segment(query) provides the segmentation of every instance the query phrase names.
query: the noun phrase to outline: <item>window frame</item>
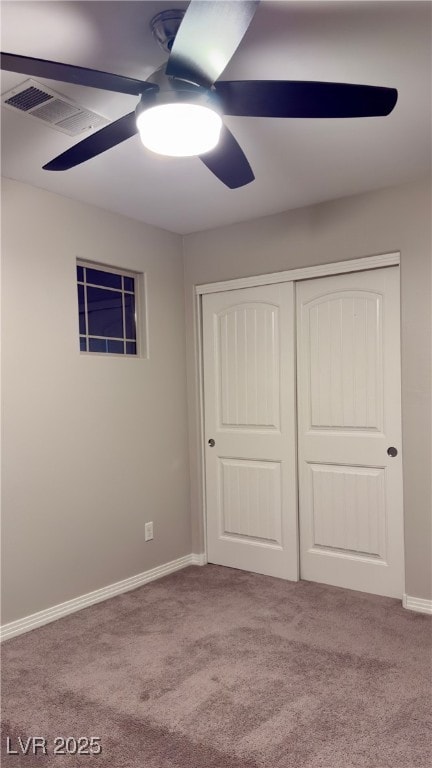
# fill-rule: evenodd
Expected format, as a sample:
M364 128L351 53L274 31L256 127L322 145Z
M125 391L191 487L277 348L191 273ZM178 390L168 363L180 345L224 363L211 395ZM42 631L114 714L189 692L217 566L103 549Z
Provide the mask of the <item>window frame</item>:
M87 285L103 289L104 285L96 285L92 283L78 281L77 267L96 270L134 279L136 350L136 354L109 352L99 352L87 350L81 350L78 345L79 355L115 358L148 359L148 339L146 273L137 272L132 270L77 257L75 261L75 289L80 285L84 285L84 297L87 316L87 295L85 289ZM84 335L88 346L89 334L81 334L78 326L78 342ZM106 288L115 292L125 294L124 290ZM122 341L126 341L125 335Z

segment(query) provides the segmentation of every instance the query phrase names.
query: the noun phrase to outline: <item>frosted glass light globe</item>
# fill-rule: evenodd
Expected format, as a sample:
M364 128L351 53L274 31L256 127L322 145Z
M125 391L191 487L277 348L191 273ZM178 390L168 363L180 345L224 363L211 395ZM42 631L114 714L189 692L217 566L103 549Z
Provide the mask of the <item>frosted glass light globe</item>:
M153 152L170 156L191 156L204 154L214 148L219 141L222 122L220 115L209 107L196 104L182 103L173 103L154 106L144 110L137 116L137 126L143 145Z

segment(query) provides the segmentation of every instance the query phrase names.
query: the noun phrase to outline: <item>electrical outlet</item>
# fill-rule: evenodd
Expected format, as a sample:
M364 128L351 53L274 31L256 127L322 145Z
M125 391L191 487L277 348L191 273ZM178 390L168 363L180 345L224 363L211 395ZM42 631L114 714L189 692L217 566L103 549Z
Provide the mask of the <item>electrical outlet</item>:
M153 539L153 522L149 522L145 524L145 541L148 541Z

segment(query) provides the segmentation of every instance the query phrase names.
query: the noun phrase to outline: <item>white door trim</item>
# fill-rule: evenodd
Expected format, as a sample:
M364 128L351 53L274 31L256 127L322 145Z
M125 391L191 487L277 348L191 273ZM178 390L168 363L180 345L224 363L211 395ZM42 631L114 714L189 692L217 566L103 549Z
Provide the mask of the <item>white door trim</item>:
M201 483L200 494L203 543L203 561L207 563L207 525L205 461L204 420L204 387L203 364L202 313L202 294L212 293L242 288L260 286L275 283L297 281L320 276L331 275L368 270L388 266L400 266L400 252L386 253L354 259L295 269L279 272L198 285L194 287L195 298L194 311L195 330L194 334L196 370L195 377L198 393L197 413L200 466L200 475Z
M392 253L377 255L301 268L261 275L234 279L225 281L205 284L195 286L195 292L199 295L230 290L267 285L282 282L289 282L330 275L335 275L350 272L361 271L388 266L400 266L400 252L392 252Z
M200 470L200 480L201 486L200 491L202 529L203 543L202 542L204 563L207 563L208 554L207 549L207 517L206 484L205 449L205 442L204 401L204 380L203 357L203 339L202 326L203 320L202 295L196 292L195 299L195 326L196 330L195 341L196 356L195 357L197 366L196 375L196 380L198 388L198 423L199 431L198 438L199 442Z

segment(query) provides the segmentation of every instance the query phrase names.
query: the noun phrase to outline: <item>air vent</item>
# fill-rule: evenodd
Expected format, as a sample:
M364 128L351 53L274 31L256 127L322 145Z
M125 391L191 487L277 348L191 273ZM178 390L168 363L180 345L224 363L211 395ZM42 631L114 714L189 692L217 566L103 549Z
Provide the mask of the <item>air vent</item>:
M47 88L36 81L29 79L1 96L2 106L30 117L35 118L55 129L71 136L75 136L91 129L100 128L109 123L106 118L77 104L69 99Z
M48 94L37 88L30 86L24 90L11 96L5 100L5 104L16 108L23 111L28 111L51 98Z

